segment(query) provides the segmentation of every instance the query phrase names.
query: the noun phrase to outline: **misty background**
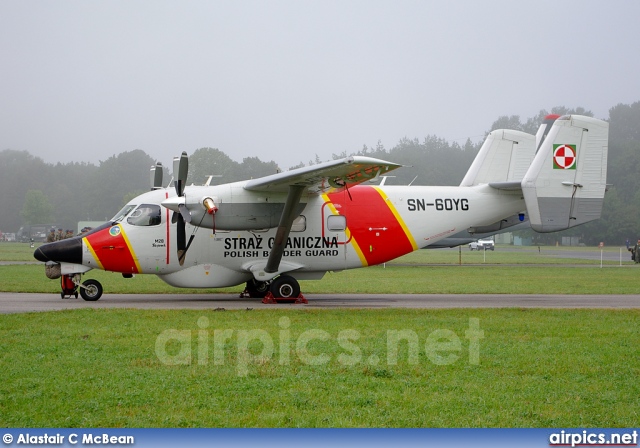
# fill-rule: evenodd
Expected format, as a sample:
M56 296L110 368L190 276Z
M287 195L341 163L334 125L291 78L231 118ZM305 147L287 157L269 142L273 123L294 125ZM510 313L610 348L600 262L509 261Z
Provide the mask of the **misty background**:
M77 0L56 2L7 0L0 3L0 149L26 150L48 162L99 162L125 151L141 149L168 166L174 155L204 147L218 148L240 163L247 156L275 162L283 169L317 158L328 161L333 153L358 151L363 145L392 147L401 139L437 135L449 142L480 141L496 117L503 115L533 116L554 106L585 107L597 118L606 118L610 107L640 99L640 58L636 57L640 38L640 2L579 0L522 2L504 1L477 1L379 0L316 1L246 0L231 2L204 0L181 1L153 0L88 2Z
M79 221L107 221L126 203L150 188L149 169L155 162L154 158L142 150L137 149L112 156L96 165L84 162L48 163L26 151L6 150L0 152L0 219L0 228L7 232L15 231L22 224L55 224L66 229L78 230ZM530 230L519 232L519 236L532 237L535 244L554 244L564 236L577 237L582 244L595 245L602 241L608 246L622 246L628 238L632 242L640 237L640 101L630 104L618 104L609 110L610 127L608 167L608 187L601 219L563 232L548 234L538 234ZM387 180L388 184L407 185L458 185L481 146L468 140L462 145L433 135L422 139L403 139L394 147L387 149L381 144L371 147L364 147L354 154L371 156L401 163L403 167L393 171ZM272 174L279 169L274 161L265 162L256 157L245 157L242 162L236 162L218 148L198 148L190 157L190 170L187 183L203 184L211 174L222 176L211 179L213 185ZM580 107L572 109L561 106L539 111L535 116L524 119L514 115L497 117L490 129L508 128L534 133L547 113L577 113L592 116L592 112ZM165 167L165 184L171 179L170 167ZM333 154L338 157L348 154Z
M454 185L460 182L488 130L504 127L532 132L545 111L581 111L611 122L609 180L614 185L606 196L603 220L574 229L590 242L610 239L612 244L640 236L639 159L640 58L636 57L640 35L640 2L624 1L449 2L421 1L124 1L94 2L78 1L50 2L6 0L0 3L0 141L0 231L15 232L20 225L34 220L55 222L74 229L76 221L108 219L129 199L148 188L148 168L156 160L171 168L172 157L185 150L212 174L223 174L222 182L263 175L340 156L365 153L414 167L397 170L393 182L407 184L418 174L415 184ZM25 216L27 201L49 216Z

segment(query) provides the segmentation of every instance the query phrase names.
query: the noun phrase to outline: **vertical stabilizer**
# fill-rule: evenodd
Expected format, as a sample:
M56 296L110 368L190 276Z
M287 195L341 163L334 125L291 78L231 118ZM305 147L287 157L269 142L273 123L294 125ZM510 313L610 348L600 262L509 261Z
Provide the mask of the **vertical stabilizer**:
M591 117L572 115L558 117L553 124L537 153L521 184L529 218L532 228L539 232L554 232L585 223L600 217L606 185L608 138L608 123Z
M539 149L546 138L548 134L551 129L553 124L560 116L556 114L550 114L545 117L538 130L536 134L536 154Z
M512 130L495 130L489 134L460 185L461 186L470 186L494 182L520 182L527 171L534 157L535 149L535 136L523 132Z

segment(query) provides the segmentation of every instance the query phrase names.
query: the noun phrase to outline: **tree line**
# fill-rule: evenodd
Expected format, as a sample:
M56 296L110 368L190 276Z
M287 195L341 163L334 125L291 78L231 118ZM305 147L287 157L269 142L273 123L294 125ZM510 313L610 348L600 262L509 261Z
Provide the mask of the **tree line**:
M64 228L75 229L78 221L105 221L112 217L124 204L137 195L149 190L149 168L157 162L144 151L138 149L114 155L98 164L72 162L49 164L25 151L5 150L0 152L0 231L14 232L24 224L57 223ZM603 241L608 245L621 245L628 239L636 241L640 236L640 101L632 104L620 104L609 109L609 126L608 190L601 219L557 234L544 235L531 232L537 243L547 244L555 242L561 236L579 236L584 243L591 245ZM379 142L373 147L364 146L351 155L363 155L380 158L402 164L404 168L395 170L387 180L387 184L408 185L458 185L477 153L482 143L468 140L462 145L456 142L449 142L433 134L421 140L404 138L388 150ZM190 155L190 169L188 183L203 184L209 175L215 175L211 185L259 177L282 171L274 161L265 162L255 157L244 158L242 162L236 162L218 148L199 148ZM564 114L573 113L592 116L591 112L582 108L555 107L549 111L541 110L536 116L523 119L516 115L498 117L487 132L502 128L514 129L534 134L545 116L550 113ZM170 168L165 166L165 183L171 178ZM345 157L347 153L333 154L333 158ZM317 156L310 164L318 163L321 159Z

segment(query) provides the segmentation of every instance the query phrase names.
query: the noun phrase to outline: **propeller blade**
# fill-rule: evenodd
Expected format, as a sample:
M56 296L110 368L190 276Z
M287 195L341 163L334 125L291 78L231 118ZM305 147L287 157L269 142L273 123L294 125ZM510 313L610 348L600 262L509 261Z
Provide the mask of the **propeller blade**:
M194 239L195 235L191 235L189 239L189 241L183 251L178 251L178 257L179 263L181 266L183 265L185 260L186 254L191 244Z
M185 222L190 223L191 223L192 218L190 213L185 204L179 204L178 209L179 207L180 214Z
M152 166L150 172L150 178L151 190L159 189L163 187L163 166L159 161L156 165Z
M180 213L174 213L174 216L177 220L176 240L177 254L179 263L182 267L186 254L186 225L184 219Z
M173 162L173 173L175 180L174 182L176 190L177 195L181 197L184 193L184 189L186 184L188 172L188 158L187 153L183 151L180 157L174 157Z

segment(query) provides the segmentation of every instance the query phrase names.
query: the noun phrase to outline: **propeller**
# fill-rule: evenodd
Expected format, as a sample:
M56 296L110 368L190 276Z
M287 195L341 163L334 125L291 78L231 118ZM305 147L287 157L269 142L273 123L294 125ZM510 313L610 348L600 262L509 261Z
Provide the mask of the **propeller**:
M174 212L171 221L177 223L177 237L176 241L178 261L181 267L184 263L187 251L195 235L191 235L188 244L186 240L186 223L191 221L191 216L185 204L182 203L178 205L179 213ZM173 168L175 179L174 184L178 197L184 197L184 193L188 172L188 157L186 152L182 152L181 156L173 158Z
M180 157L174 157L173 161L173 165L174 177L176 177L174 183L177 195L181 198L184 194L184 190L186 183L188 172L188 158L187 153L183 151Z
M158 162L153 166L151 167L150 172L150 180L151 190L159 189L163 187L162 183L163 181L163 168L162 163Z

